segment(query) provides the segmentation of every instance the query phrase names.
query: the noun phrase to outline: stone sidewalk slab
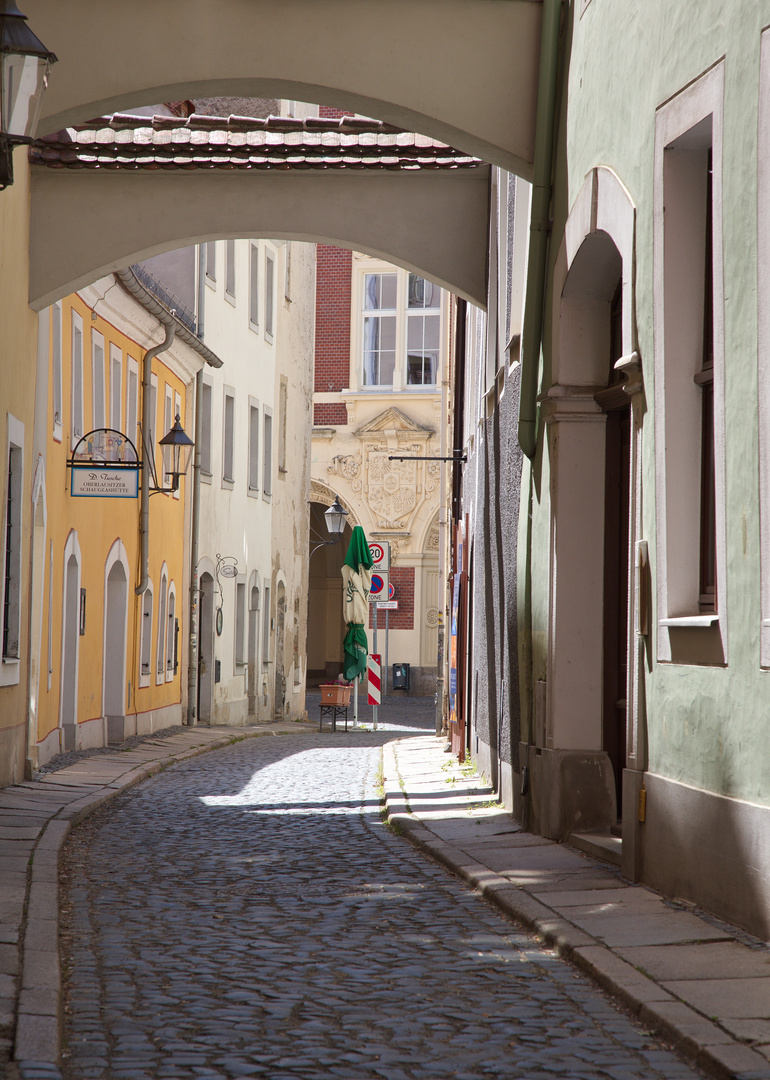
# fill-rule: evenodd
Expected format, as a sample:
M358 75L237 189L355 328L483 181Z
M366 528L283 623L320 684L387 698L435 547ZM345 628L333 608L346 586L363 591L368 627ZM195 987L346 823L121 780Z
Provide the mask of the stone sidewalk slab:
M463 878L494 904L596 980L653 1031L668 1039L700 1068L720 1080L770 1080L770 947L745 943L748 935L663 898L651 889L624 881L618 869L569 847L525 832L499 804L489 805L494 797L482 779L447 755L443 739L428 736L393 741L385 747L383 767L387 817L419 847Z

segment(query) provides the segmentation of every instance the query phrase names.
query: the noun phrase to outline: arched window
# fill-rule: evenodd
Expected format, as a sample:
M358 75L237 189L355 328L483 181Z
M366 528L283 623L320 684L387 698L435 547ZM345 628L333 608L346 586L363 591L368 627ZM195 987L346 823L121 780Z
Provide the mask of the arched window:
M153 601L153 587L152 582L148 580L147 587L142 597L142 613L140 633L140 661L139 686L148 686L150 682L151 668L151 648Z
M172 681L177 671L178 666L177 645L178 628L176 618L176 590L173 581L169 584L168 599L168 605L166 639L166 671L165 675L166 681Z
M166 635L166 625L168 578L166 564L164 563L161 572L159 591L158 622L156 649L156 683L160 684L165 681Z

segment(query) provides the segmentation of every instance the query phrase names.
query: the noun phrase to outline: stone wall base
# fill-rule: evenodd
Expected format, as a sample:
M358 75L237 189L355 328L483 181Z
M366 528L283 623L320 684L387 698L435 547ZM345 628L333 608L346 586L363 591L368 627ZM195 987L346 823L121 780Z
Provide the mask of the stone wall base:
M645 773L646 822L636 824L639 879L665 895L690 901L731 923L743 927L764 940L770 939L770 827L770 808L702 791L651 773ZM624 821L624 867L626 859L626 826Z
M520 743L520 764L528 769L528 794L522 812L526 811L526 826L528 830L555 840L564 840L573 832L609 832L617 819L614 776L609 756L604 751L576 750L551 750Z
M0 787L4 787L21 782L25 779L26 740L26 724L20 724L10 728L4 728L0 730Z

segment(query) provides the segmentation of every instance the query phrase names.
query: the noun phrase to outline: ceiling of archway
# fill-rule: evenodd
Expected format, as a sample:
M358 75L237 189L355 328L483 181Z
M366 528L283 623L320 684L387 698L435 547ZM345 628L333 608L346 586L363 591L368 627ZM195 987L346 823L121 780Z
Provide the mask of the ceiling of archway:
M181 99L229 95L284 98L344 107L433 137L530 179L533 154L541 14L541 0L296 0L131 0L99 0L36 0L29 14L32 29L58 57L44 102L39 131L43 134L128 107Z

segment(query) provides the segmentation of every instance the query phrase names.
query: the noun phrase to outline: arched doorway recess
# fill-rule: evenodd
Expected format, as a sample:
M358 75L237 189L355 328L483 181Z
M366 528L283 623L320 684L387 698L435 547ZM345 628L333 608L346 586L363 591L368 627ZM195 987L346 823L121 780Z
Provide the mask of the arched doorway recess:
M200 600L198 698L198 714L199 722L209 725L212 721L215 671L214 646L214 599L215 587L213 575L207 570L200 574Z
M69 534L64 551L63 598L62 613L62 653L59 724L61 732L60 739L61 751L77 750L78 686L80 611L80 577L81 557L77 534L74 530Z
M599 168L590 173L569 217L554 274L552 369L543 407L549 463L551 516L549 625L544 729L539 733L542 760L533 766L533 778L538 778L532 804L542 832L558 838L585 832L611 833L624 807L635 805L628 783L628 770L643 767L644 750L637 689L640 675L639 644L631 628L634 603L632 566L638 537L639 447L643 401L640 364L634 338L634 206L625 188L609 169Z
M309 686L337 678L342 669L343 653L342 644L345 634L342 612L342 586L341 567L347 551L352 533L350 520L346 521L341 539L332 545L324 542L329 539L323 512L333 503L333 495L329 494L328 501L314 501L310 503L310 525L309 540L310 559L308 603L307 678ZM317 495L316 500L328 497Z
M103 674L102 683L103 709L108 743L120 743L130 733L126 731L126 702L128 591L130 571L124 546L118 538L114 543L105 562Z

